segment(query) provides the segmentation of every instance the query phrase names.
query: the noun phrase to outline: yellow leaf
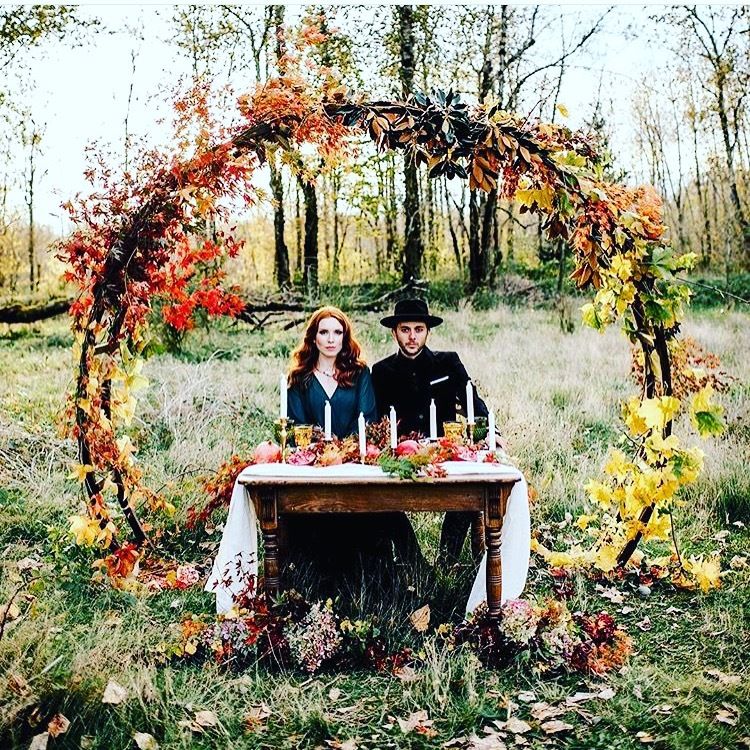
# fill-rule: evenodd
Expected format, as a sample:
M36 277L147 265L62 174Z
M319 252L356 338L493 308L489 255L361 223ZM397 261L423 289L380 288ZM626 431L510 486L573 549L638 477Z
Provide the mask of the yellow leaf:
M643 418L637 413L640 406L640 401L638 397L633 397L627 404L623 404L623 419L631 434L638 437L648 431L648 426Z
M654 539L665 540L670 539L671 529L671 517L667 512L661 514L652 516L645 530L643 540L646 541Z
M76 544L83 546L93 546L100 532L100 527L99 523L93 519L81 516L70 516L68 520L70 524L69 531L75 536Z
M73 466L71 473L66 477L69 479L75 479L80 482L85 481L87 474L94 471L93 465L89 464L77 464Z
M429 626L430 618L430 608L428 603L422 607L412 612L409 618L412 625L417 632L422 633L426 631Z
M669 395L650 399L645 399L639 408L638 413L644 420L650 429L663 429L668 421L672 420L679 410L680 406L679 400Z
M701 590L705 593L712 589L721 587L721 571L720 560L717 556L704 561L702 554L698 558L691 556L690 561L684 561L684 567L695 579Z
M590 480L584 487L589 496L593 501L605 506L608 506L612 500L612 493L610 488L603 483L595 480Z
M613 570L617 563L618 552L613 545L604 545L596 552L595 563L596 567L605 573Z
M557 103L555 108L559 112L562 117L567 118L569 117L569 111L567 107L562 103Z

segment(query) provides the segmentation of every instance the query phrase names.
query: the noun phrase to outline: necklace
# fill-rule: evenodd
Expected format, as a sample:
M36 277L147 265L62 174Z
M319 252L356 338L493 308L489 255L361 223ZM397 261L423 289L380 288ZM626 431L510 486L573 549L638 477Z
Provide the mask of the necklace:
M323 370L318 367L315 367L314 370L324 375L333 379L336 379L335 372L336 371L327 371Z

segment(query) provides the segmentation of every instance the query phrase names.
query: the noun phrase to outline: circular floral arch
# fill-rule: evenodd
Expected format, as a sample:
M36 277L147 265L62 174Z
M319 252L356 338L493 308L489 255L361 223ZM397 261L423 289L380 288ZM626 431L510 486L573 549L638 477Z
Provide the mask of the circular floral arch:
M573 279L580 289L593 289L593 300L582 308L585 323L600 330L618 320L642 353L643 389L622 407L630 453L612 450L601 480L592 480L585 486L595 511L587 517L593 546L560 553L536 546L551 565L595 566L606 572L628 561L641 538L673 538L671 514L679 487L695 480L701 465L701 451L683 447L671 430L673 419L684 407L702 435L721 430L720 408L709 404L710 386L695 393L690 406L674 397L671 356L688 290L674 275L691 267L694 254L676 256L665 236L660 199L650 187L631 188L604 181L602 161L588 138L561 126L527 121L489 105L468 106L455 94L414 95L405 102L368 101L350 96L328 78L314 86L297 72L285 72L238 101L243 125L209 143L217 135L204 126L195 136L189 115L198 111L204 124L208 119L206 102L200 98L178 102L178 141L193 154L173 160L147 153L140 178L127 175L117 181L102 163L88 177L101 180L102 189L68 208L78 228L61 246L60 254L80 292L71 309L77 365L76 383L66 412L79 451L75 472L84 489L88 513L71 518L71 528L79 542L109 548L110 572L115 574L147 539L135 508L166 509L167 503L145 485L133 454L135 447L124 431L132 420L149 336L149 318L157 301L167 322L178 330L191 327L193 314L201 308L211 315L236 315L244 305L238 294L222 286L222 262L237 253L241 244L229 233L206 231L228 215L226 199L254 202L253 176L271 148L291 149L310 143L326 161L347 157L352 133L367 133L380 149L402 150L431 174L468 179L470 187L517 201L524 209L542 216L548 236L567 242L575 256ZM109 509L115 497L130 528L131 542L125 543ZM679 561L682 579L701 577L703 560Z

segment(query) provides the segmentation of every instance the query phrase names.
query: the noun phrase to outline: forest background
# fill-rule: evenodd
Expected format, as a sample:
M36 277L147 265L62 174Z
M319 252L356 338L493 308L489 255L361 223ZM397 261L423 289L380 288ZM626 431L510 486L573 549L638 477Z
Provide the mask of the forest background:
M213 118L233 117L236 97L277 72L284 45L278 32L315 17L328 39L316 48L319 63L337 70L345 84L376 99L406 97L410 92L457 91L468 101L494 99L501 109L586 130L597 148L610 154L607 176L630 184L653 183L664 198L667 221L678 250L700 255L699 276L743 296L750 249L748 118L745 105L750 85L748 14L742 6L319 6L152 6L5 6L2 11L0 65L5 76L0 95L0 297L8 308L0 319L10 322L30 297L35 301L26 319L63 309L58 298L66 299L53 244L71 228L59 204L87 188L82 177L93 148L104 153L112 173L132 171L138 152L170 143L169 112L176 91L210 83ZM229 273L249 296L295 285L309 293L318 286L381 281L390 284L421 278L448 283L452 296L492 302L498 293L523 293L532 288L519 275L555 296L568 292L569 251L565 244L546 240L539 218L445 176L429 177L395 153L380 154L364 140L355 159L325 172L309 154L270 153L265 175L267 199L234 218L246 245Z

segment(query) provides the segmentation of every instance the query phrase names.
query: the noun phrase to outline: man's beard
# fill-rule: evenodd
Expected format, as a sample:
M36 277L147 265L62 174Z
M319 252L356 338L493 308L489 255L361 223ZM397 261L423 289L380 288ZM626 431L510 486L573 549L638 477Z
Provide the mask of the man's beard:
M409 352L400 342L398 342L399 350L404 356L408 358L413 359L420 355L423 350L424 350L426 346L426 342L418 349L413 353Z

